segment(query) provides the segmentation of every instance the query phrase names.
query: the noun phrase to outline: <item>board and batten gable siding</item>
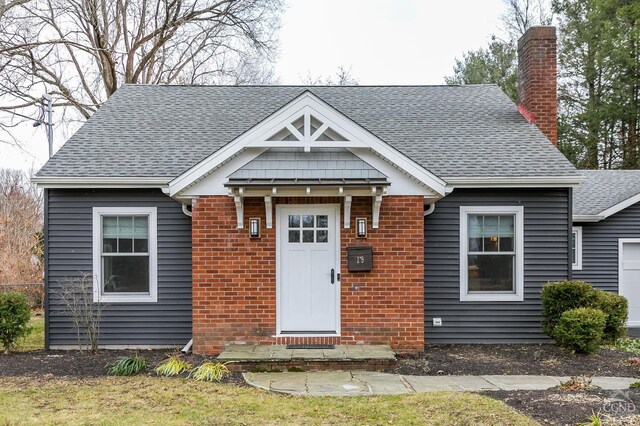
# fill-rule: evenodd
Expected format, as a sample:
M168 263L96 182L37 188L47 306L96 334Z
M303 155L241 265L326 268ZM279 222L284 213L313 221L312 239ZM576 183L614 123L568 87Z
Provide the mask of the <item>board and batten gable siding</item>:
M79 277L84 271L92 275L92 207L157 207L157 265L158 301L154 303L108 303L102 314L100 345L129 347L162 346L169 347L186 344L191 338L192 329L191 244L191 219L184 214L180 204L162 193L160 189L48 189L46 197L46 251L48 258L46 269L47 295L47 340L50 347L77 345L77 339L70 316L65 311L58 292L66 277Z
M592 283L596 288L617 293L618 287L619 261L618 257L619 243L619 238L640 238L640 203L637 203L599 222L591 223L574 223L574 226L582 226L582 269L573 271L573 278Z
M569 250L571 216L570 189L561 188L541 189L530 188L526 189L457 189L436 204L434 212L425 218L425 250L424 254L425 274L425 343L532 343L550 341L541 331L541 313L540 290L546 282L567 279L570 273ZM460 301L460 206L524 206L524 302L494 302ZM433 327L433 318L442 318L442 326Z

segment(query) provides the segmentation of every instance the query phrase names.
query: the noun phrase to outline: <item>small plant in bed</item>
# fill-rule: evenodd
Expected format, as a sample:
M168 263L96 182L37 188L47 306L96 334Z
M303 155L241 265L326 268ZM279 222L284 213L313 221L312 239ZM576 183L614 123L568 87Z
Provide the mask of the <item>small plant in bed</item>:
M180 375L181 374L190 371L192 367L192 365L185 361L178 355L172 355L157 366L156 371L157 375L168 377Z
M19 293L11 292L0 294L0 341L6 354L14 347L18 340L28 335L32 329L29 327L30 315L30 310L25 296Z
M127 356L118 358L114 363L109 366L108 371L108 375L121 376L131 376L136 375L140 373L147 368L148 364L147 359L143 357L136 354L136 355Z
M640 339L628 338L624 338L626 339L621 339L617 341L615 347L621 350L632 353L640 353Z
M225 363L219 363L207 361L202 364L191 371L189 377L197 381L220 382L224 377L230 373Z

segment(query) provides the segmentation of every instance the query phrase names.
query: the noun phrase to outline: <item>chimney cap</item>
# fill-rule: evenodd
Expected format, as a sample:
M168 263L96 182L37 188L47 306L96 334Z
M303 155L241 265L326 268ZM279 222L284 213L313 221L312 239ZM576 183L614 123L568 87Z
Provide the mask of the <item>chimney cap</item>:
M522 50L526 44L530 41L535 40L551 40L555 41L557 39L555 26L532 26L522 35L518 41L518 51Z

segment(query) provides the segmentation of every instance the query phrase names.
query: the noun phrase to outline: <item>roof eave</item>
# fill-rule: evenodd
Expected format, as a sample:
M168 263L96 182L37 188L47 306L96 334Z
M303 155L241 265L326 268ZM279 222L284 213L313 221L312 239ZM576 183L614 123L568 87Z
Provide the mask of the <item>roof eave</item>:
M452 190L456 188L495 188L550 187L575 187L584 181L584 177L579 175L572 175L570 176L542 176L508 177L509 176L499 177L456 177L444 178L447 182L447 188Z
M41 188L136 188L164 188L168 186L168 183L171 178L163 177L107 177L95 176L85 177L43 176L32 176L31 181Z

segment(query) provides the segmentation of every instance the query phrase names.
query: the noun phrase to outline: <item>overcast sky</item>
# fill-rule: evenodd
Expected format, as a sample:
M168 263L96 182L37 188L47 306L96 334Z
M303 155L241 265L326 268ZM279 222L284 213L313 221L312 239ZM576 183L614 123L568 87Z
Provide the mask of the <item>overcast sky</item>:
M280 48L276 71L282 84L300 84L307 75L324 77L334 75L340 66L347 68L360 84L444 84L444 76L451 74L455 58L461 56L462 52L485 46L491 34L499 33L499 19L504 10L503 0L287 0L288 6L283 17L279 40ZM47 143L43 127L35 128L25 123L15 132L24 149L14 148L0 142L0 162L2 167L38 170L47 160ZM67 137L61 129L55 129L55 149L59 148Z

